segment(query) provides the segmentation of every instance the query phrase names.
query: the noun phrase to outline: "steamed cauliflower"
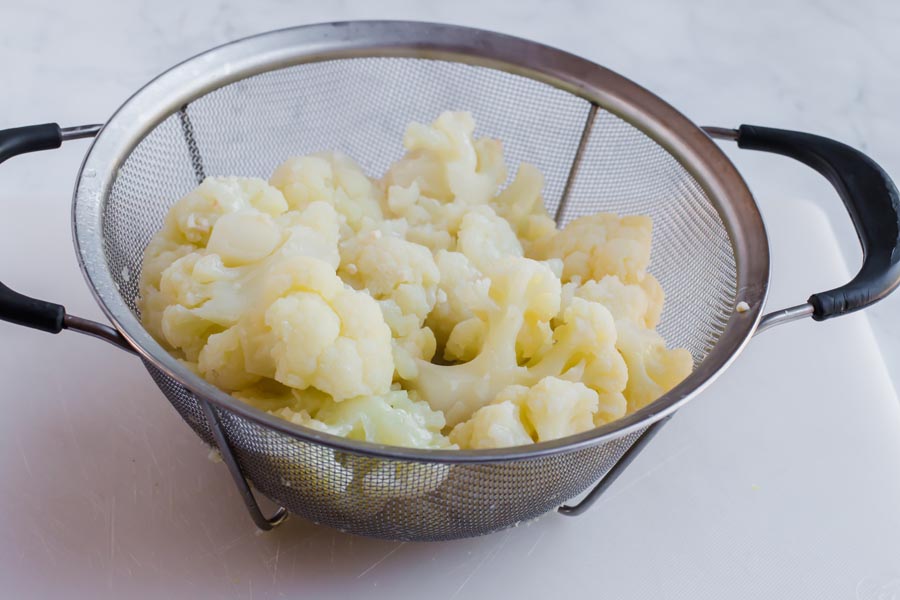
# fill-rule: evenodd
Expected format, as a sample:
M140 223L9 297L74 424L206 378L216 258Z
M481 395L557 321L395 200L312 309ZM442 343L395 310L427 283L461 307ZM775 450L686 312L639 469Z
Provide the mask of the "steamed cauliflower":
M433 332L423 323L435 305L439 275L438 268L431 253L427 248L398 237L386 236L378 229L348 241L342 253L342 264L338 272L344 280L357 289L366 289L379 304L385 320L392 332L394 366L398 377L411 378L415 372L415 359L431 360L435 352L436 342Z
M450 434L450 440L463 448L478 449L497 448L552 440L589 430L594 427L594 416L598 408L598 394L583 384L547 376L531 387L512 385L503 389L490 404L478 409L470 419L455 426Z
M429 125L412 123L402 138L406 153L378 180L370 179L354 161L338 152L290 157L269 178L209 177L172 206L161 229L146 247L138 301L144 327L198 376L261 410L319 432L375 443L422 448L498 448L558 439L608 423L655 401L691 373L692 357L686 349L669 349L655 329L662 315L664 293L649 271L652 224L648 217L599 214L578 218L558 231L542 199L543 175L533 166L522 163L509 184L500 141L474 137L475 122L467 112L446 112ZM351 461L346 481L333 489L337 498L352 485L368 491L376 511L408 474ZM323 459L340 464L341 454L330 450ZM443 470L432 478L436 487L446 474Z
M577 277L582 281L593 280L598 281L608 275L615 275L626 284L640 282L645 277L650 258L652 222L647 216L630 216L620 217L606 212L574 219L563 229L533 242L529 256L539 259L558 258L563 260L562 281L568 282Z

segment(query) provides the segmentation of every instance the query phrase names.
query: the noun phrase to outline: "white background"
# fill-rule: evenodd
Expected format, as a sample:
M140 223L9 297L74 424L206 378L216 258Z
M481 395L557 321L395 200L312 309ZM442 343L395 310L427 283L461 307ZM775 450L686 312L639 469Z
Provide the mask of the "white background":
M6 597L323 597L365 593L369 597L479 597L516 592L522 597L567 593L570 597L711 598L763 597L872 598L900 594L900 416L888 373L900 379L900 296L868 312L825 324L801 323L773 331L755 342L730 372L669 425L595 509L578 520L551 515L533 524L483 539L446 544L401 544L350 537L294 520L272 534L257 536L245 516L225 470L206 461L206 451L159 394L137 361L97 341L66 333L56 337L0 324L0 380L8 413L0 422L0 577ZM371 18L429 19L503 31L563 48L621 72L657 93L698 123L727 126L748 123L798 129L832 136L864 150L900 178L900 78L900 5L889 2L755 2L725 7L721 2L414 2L130 2L1 2L0 10L0 128L55 120L64 126L103 121L132 92L161 70L211 46L264 30L317 21ZM69 197L86 143L73 141L58 151L19 157L0 167L2 281L30 294L64 303L72 314L101 318L79 273L71 245ZM764 209L773 249L772 309L798 303L814 292L842 283L860 261L854 234L835 194L819 176L787 159L729 150Z

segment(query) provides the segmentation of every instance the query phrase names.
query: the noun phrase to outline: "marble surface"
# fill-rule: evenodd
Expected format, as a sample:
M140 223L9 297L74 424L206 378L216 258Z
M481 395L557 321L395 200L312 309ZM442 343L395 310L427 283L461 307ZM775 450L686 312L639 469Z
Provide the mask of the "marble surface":
M408 595L436 589L435 597L477 597L503 589L490 571L501 568L547 594L565 580L538 567L572 544L585 544L582 528L593 528L625 546L596 546L605 582L617 597L777 597L779 589L796 596L876 598L900 590L900 553L888 538L899 532L897 462L873 464L880 452L896 456L897 402L888 374L900 383L900 298L898 294L865 313L830 323L798 323L762 337L713 390L721 396L683 411L625 475L606 512L592 512L586 522L550 516L527 529L458 544L409 546L361 540L295 521L271 537L255 537L224 470L209 467L201 445L166 405L136 361L96 341L73 335L53 337L0 324L0 379L15 410L0 425L0 495L7 499L0 523L0 580L24 597L296 597L301 589L388 596L391 584ZM762 1L730 6L717 2L472 1L199 2L152 1L0 2L0 128L54 120L63 125L102 122L132 91L169 66L210 46L264 30L317 21L372 18L433 20L498 30L563 48L616 70L653 90L698 123L729 126L747 122L826 134L863 149L900 179L900 122L897 118L900 4L888 2ZM75 141L57 151L20 157L0 167L2 280L30 294L64 303L73 314L99 319L101 315L80 275L71 245L69 204L72 184L86 145ZM834 192L820 176L784 158L727 150L748 181L769 224L773 255L772 309L797 303L813 292L842 283L861 258L851 226ZM643 554L662 575L627 581L628 557ZM793 579L784 565L805 560L818 565L820 576ZM654 505L654 494L686 494L681 514L668 501ZM824 443L834 462L823 466L815 451ZM813 513L803 514L811 493L817 498ZM870 466L846 476L856 459ZM686 549L679 544L688 535L700 545ZM784 411L784 421L769 419L774 410ZM584 591L590 579L572 578ZM637 508L657 512L648 521ZM771 494L745 495L760 488Z

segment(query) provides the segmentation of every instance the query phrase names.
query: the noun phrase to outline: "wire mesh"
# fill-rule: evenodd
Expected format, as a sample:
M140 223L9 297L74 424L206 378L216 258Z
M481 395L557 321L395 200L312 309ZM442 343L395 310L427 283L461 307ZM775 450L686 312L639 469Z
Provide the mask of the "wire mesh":
M161 225L168 208L204 175L268 176L287 156L337 149L355 158L370 175L377 175L403 153L399 135L410 121L430 122L443 110L470 110L477 118L479 135L501 138L509 166L529 161L545 173L545 204L553 215L570 172L590 107L587 101L544 83L498 70L445 61L404 58L354 58L305 64L267 72L214 90L167 118L136 145L120 170L102 211L105 259L124 302L137 314L136 302L143 249ZM641 431L608 442L541 457L493 463L452 464L378 458L338 451L285 434L223 409L218 409L228 440L244 473L261 492L300 516L354 533L394 539L441 540L485 534L536 517L584 491L610 469ZM649 215L654 219L653 271L668 295L660 327L669 344L688 348L699 365L715 344L734 305L736 266L728 233L701 187L678 161L650 137L601 107L592 125L560 222L600 211ZM196 398L179 383L146 362L156 383L191 427L209 444L213 440Z

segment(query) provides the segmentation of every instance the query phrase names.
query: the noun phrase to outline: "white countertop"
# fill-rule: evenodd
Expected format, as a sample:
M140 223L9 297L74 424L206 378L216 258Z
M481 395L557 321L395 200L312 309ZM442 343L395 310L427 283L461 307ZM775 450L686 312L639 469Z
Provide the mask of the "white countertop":
M202 445L165 402L137 361L97 341L70 334L48 335L0 324L0 375L10 413L0 424L0 582L21 597L341 597L358 592L373 597L499 597L502 590L587 597L692 598L785 597L873 598L900 591L900 410L890 377L900 383L900 298L899 293L871 310L827 323L794 323L757 339L724 378L674 419L593 510L576 520L550 515L535 523L490 537L447 544L396 544L345 536L295 519L271 534L256 535L223 468L209 464ZM0 1L0 128L57 120L62 126L103 121L132 91L175 62L217 44L256 32L309 22L363 18L394 18L442 21L502 31L563 48L616 70L659 94L699 124L727 126L749 123L817 132L860 147L900 180L900 81L895 74L900 63L900 4L881 2L756 2L723 10L718 2L537 2L259 2L249 3L150 1L57 3ZM73 141L59 150L16 158L0 168L2 281L33 295L64 303L73 315L102 318L80 275L71 244L69 206L72 183L87 144ZM787 159L733 150L728 151L753 189L768 224L773 252L772 309L798 303L811 293L842 283L860 259L851 226L833 190L817 174Z

